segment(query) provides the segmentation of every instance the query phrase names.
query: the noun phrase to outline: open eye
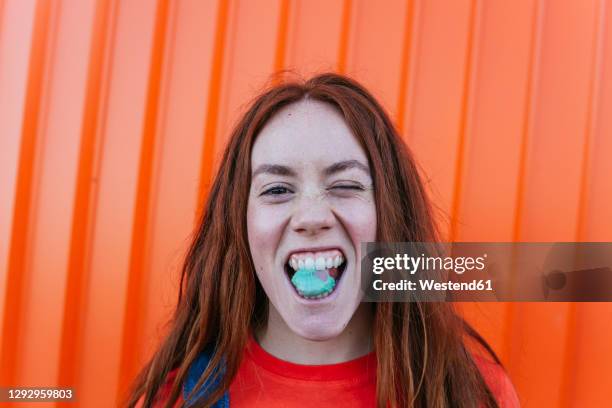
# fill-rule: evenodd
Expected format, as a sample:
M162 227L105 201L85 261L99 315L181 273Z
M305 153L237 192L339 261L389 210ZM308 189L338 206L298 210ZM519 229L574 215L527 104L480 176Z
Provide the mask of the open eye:
M284 186L272 186L261 193L260 196L279 196L293 192L290 189Z

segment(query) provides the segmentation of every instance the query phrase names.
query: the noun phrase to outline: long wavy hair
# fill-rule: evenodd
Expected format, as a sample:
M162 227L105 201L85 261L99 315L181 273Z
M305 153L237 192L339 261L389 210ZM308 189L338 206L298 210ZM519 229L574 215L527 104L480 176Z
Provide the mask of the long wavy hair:
M182 269L177 308L172 318L167 336L137 377L127 398L127 405L132 408L141 397L147 407L155 402L169 372L178 368L166 405L171 408L176 402L190 366L204 349L212 350L211 361L195 388L199 389L207 378L218 375L218 386L194 406L209 407L226 392L238 370L249 335L258 325L266 321L268 300L256 276L248 244L246 215L251 178L251 150L259 131L278 110L307 97L331 104L337 108L367 154L373 180L377 219L377 240L383 242L440 242L433 209L413 157L383 108L367 90L355 81L342 75L328 73L316 76L306 81L285 81L273 86L254 99L233 130ZM499 359L477 332L455 312L451 303L405 303L374 303L373 339L377 358L376 395L378 407L497 407L497 403L473 359L468 346L470 338L486 349L498 364Z

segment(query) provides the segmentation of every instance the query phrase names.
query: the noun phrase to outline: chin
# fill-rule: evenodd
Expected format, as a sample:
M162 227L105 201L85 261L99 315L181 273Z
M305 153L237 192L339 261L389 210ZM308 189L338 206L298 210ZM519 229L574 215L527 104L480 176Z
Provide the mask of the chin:
M343 328L341 327L331 327L327 328L315 327L307 327L300 327L295 329L294 332L303 338L308 340L315 341L325 341L333 339L339 336L342 332Z
M344 331L348 324L352 315L352 313L345 317L336 316L332 313L325 316L319 316L313 315L299 319L294 318L284 319L292 331L301 337L313 341L323 341L330 340L339 336Z

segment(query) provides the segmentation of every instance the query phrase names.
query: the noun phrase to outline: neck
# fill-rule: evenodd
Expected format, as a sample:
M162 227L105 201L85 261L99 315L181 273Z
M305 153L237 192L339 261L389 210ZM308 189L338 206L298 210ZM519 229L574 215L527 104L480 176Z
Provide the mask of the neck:
M367 354L373 350L372 331L373 315L370 304L362 303L356 311L346 327L338 336L325 340L309 340L298 335L289 328L275 308L270 303L267 324L255 333L255 337L262 348L270 354L282 360L305 365L319 365L334 364L349 361Z

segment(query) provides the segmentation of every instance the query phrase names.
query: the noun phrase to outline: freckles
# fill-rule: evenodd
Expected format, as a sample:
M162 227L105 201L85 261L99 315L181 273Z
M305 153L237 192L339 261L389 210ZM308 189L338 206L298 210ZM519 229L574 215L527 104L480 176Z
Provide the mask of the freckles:
M358 195L354 198L356 198L363 202L364 204L369 205L374 205L374 199L372 195Z
M364 205L361 203L354 203L356 204L341 206L336 206L333 210L349 223L356 226L361 225L371 225L376 223L376 211L374 205Z
M350 205L338 206L334 207L334 212L338 215L353 240L357 241L368 242L376 240L376 229L377 223L375 206L372 204L367 204L362 201L356 201Z
M261 281L270 282L273 270L273 266L276 252L283 230L282 207L275 205L267 205L256 201L248 208L247 215L247 222L249 237L249 243L252 257L254 261L257 274Z
M282 217L277 211L270 211L264 208L255 208L248 212L248 224L255 235L267 235L277 229Z

